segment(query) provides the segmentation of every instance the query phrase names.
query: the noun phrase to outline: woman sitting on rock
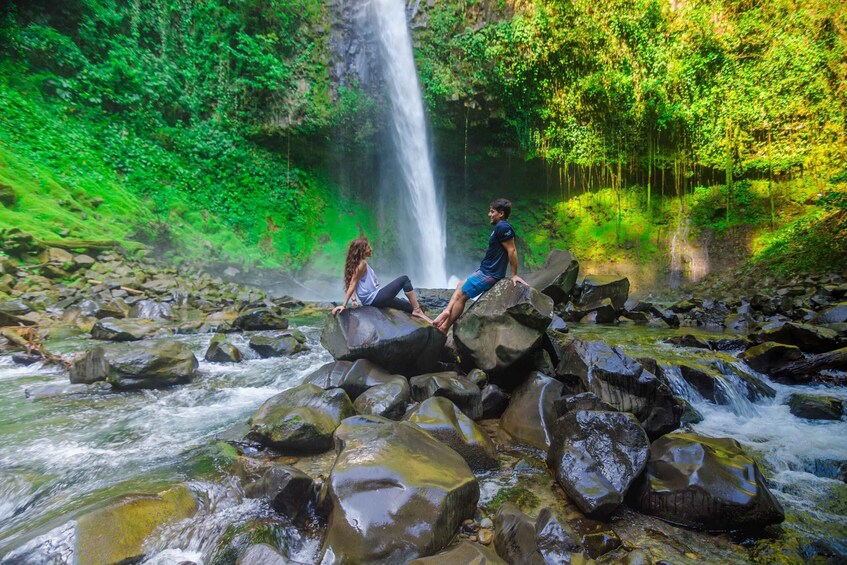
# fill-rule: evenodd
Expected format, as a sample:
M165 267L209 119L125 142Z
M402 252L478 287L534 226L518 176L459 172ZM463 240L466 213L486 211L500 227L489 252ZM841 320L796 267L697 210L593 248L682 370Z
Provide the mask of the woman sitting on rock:
M414 317L432 323L431 319L424 314L418 302L416 294L408 276L402 275L384 286L380 286L374 271L367 263L367 257L371 257L373 252L367 237L362 237L352 241L348 247L344 275L344 286L346 293L342 305L333 308L332 314L336 315L345 309L347 304L355 293L362 305L368 305L381 308L386 307L395 308L409 313ZM401 289L405 292L408 302L396 296Z

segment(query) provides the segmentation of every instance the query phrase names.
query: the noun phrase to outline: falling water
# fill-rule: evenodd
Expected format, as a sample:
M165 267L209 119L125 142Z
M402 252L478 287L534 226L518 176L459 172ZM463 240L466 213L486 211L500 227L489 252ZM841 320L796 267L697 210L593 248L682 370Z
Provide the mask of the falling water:
M402 201L412 220L398 222L400 231L398 239L405 254L408 273L418 285L443 288L447 282L445 263L446 238L444 221L438 202L430 158L423 104L413 57L410 37L403 0L373 0L369 7L369 17L374 25L391 102L395 144L402 176Z
M700 280L709 273L709 264L708 247L704 245L702 249L694 246L689 240L690 224L690 218L684 217L682 209L680 209L677 226L670 240L670 273L669 286L673 289L679 287L683 281L683 277L687 274L687 281L695 282Z

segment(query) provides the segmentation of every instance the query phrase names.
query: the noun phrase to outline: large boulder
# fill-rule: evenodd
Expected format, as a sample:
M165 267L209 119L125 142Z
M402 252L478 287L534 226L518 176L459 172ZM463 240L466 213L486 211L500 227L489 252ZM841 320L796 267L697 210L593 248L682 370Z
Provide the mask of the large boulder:
M344 376L353 364L351 361L334 361L325 364L310 374L305 378L304 382L314 384L324 389L336 388L340 386Z
M113 388L122 390L133 389L158 388L188 383L195 374L199 364L191 349L185 343L174 341L163 341L147 342L143 341L130 344L116 345L105 350L104 354L108 365L108 375L107 380Z
M113 317L108 317L100 320L94 325L90 333L93 339L112 341L138 341L152 336L161 329L158 324L137 320L118 319Z
M633 416L627 413L599 411L575 411L567 414L558 421L548 456L548 464L554 471L557 481L582 512L593 517L605 517L614 511L622 502L631 484L642 472L648 460L650 445L647 435Z
M447 337L430 324L412 317L403 311L387 308L364 307L342 311L338 316L327 315L321 336L321 343L336 360L368 359L392 373L412 375L436 369Z
M468 380L454 372L443 372L415 376L410 379L411 395L413 400L420 402L432 397L445 397L452 401L464 413L471 419L476 420L482 418L482 396L479 388Z
M516 439L546 452L550 446L552 429L557 417L556 408L557 401L561 398L563 387L562 383L539 372L533 372L525 378L523 382L512 394L511 402L500 418L500 426Z
M792 414L801 418L820 420L840 420L844 412L843 402L839 398L828 396L819 396L803 394L792 394L788 403Z
M563 339L556 342L556 352L559 359L555 375L566 382L577 380L585 390L592 392L619 411L633 413L641 423L650 438L654 439L679 427L682 408L667 385L617 348L613 348L600 341L584 341L576 338L568 340Z
M774 322L763 326L761 330L750 336L756 343L774 342L797 346L802 352L819 353L831 351L840 348L840 340L837 332L828 328L792 322Z
M355 414L351 401L345 392L339 388L324 390L315 385L307 383L279 393L267 400L250 419L251 429L247 438L279 451L317 453L329 450L333 445L333 433L343 419Z
M318 497L314 480L302 471L296 468L284 465L274 465L267 470L259 481L249 484L245 489L245 495L250 498L266 498L270 500L271 505L276 511L294 521L300 516L305 516L309 503Z
M242 361L243 355L241 351L233 344L227 341L225 334L216 334L211 340L204 357L205 361L220 363L237 363Z
M553 299L554 303L558 304L566 302L570 296L575 286L579 270L579 265L570 251L555 249L548 256L540 270L529 274L524 277L528 284Z
M360 395L372 387L385 384L401 381L406 381L404 376L392 374L374 363L366 359L359 359L353 363L343 375L340 382L337 386L345 391L351 399L356 399Z
M754 346L748 349L738 356L743 360L752 368L758 372L768 374L774 369L779 367L789 362L801 359L803 355L800 349L793 345L789 345L768 341Z
M379 416L393 420L398 420L403 417L410 399L410 387L408 381L402 377L395 377L393 381L376 385L366 390L355 399L353 406L357 414Z
M105 352L103 348L97 347L86 352L72 360L69 372L69 376L71 384L92 384L99 381L105 381L109 373L109 365L105 357Z
M404 419L420 428L453 449L463 457L473 471L481 472L497 468L499 464L495 445L485 431L469 418L454 404L449 399L442 397L433 397L424 401L412 409Z
M289 322L277 311L267 308L253 308L239 315L233 322L233 326L242 330L247 331L278 330L284 330L288 329Z
M552 320L553 299L528 286L514 284L509 280L505 279L500 281L471 306L457 321L453 330L454 339L463 364L475 366L491 374L501 373L526 356L536 348Z
M587 306L592 304L601 302L604 297L610 299L614 307L617 311L621 311L626 303L630 286L628 278L612 275L591 275L584 278L581 286L582 290L577 306Z
M646 470L636 489L636 501L642 512L653 515L670 522L691 527L713 530L755 529L784 521L784 512L780 504L767 488L766 482L754 460L745 454L738 442L729 438L712 438L686 433L673 433L658 439L652 444Z
M822 310L811 320L815 324L838 324L847 323L847 302L841 302Z
M250 348L257 352L261 358L266 358L280 357L292 355L309 349L309 347L295 335L291 333L271 336L265 335L256 335L251 337L249 343Z
M327 484L327 497L330 510L324 545L325 552L323 563L405 563L413 559L433 555L449 543L462 521L473 516L479 496L479 486L466 462L459 454L412 424L373 417L358 416L344 421L335 432L338 454Z

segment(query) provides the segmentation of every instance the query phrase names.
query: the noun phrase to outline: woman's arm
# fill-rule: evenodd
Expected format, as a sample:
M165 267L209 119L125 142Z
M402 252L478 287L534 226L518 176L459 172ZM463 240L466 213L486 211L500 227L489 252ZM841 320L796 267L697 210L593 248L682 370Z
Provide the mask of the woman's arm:
M347 304L355 292L356 287L359 281L366 271L367 265L366 261L362 260L354 272L344 298L343 304L332 309L332 314L336 315L345 309Z

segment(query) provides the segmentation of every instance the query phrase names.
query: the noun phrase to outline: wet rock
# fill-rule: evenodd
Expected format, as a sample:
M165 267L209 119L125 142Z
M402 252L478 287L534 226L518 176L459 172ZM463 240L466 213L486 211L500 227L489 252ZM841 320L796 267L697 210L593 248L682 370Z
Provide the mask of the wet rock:
M584 526L587 531L582 535L582 542L586 554L592 559L596 559L613 551L622 545L622 541L616 532L608 525L602 522L586 521L587 522Z
M743 350L753 345L749 339L743 336L736 336L738 337L714 338L706 340L713 351L732 351Z
M820 325L827 324L836 324L847 323L847 302L842 302L824 309L814 316L811 323Z
M753 529L782 522L784 518L783 508L770 492L756 462L746 455L737 441L727 438L709 438L695 434L673 433L658 439L652 445L646 471L635 492L637 503L641 511L676 524L711 530Z
M605 298L609 298L615 310L620 311L623 309L627 299L630 285L628 278L611 275L591 275L585 277L582 283L582 291L576 306L584 306L600 302Z
M556 408L557 401L561 398L563 387L562 383L539 372L533 372L526 377L518 388L513 392L511 401L500 419L500 427L506 431L517 440L525 443L546 452L550 446L552 430L557 417Z
M545 565L545 561L536 544L536 527L532 520L522 512L513 503L507 502L500 507L494 517L495 529L495 535L494 542L497 553L508 563L517 563L529 565Z
M467 380L476 386L481 390L485 388L489 383L488 375L483 371L479 369L472 369L465 377Z
M704 339L691 334L686 334L679 336L675 336L665 339L664 341L673 345L684 347L689 347L710 350L711 347L707 340Z
M463 364L479 368L491 375L501 374L507 369L530 354L533 349L540 345L541 339L552 320L553 300L528 286L514 284L505 279L500 281L471 306L457 321L453 329L454 340Z
M105 318L98 321L90 331L92 339L123 342L128 341L138 341L153 335L161 328L157 325L135 320L128 320L112 318Z
M768 341L754 346L740 354L739 358L743 360L752 368L761 373L767 374L788 362L798 360L803 357L801 350L795 346Z
M423 401L407 414L405 420L417 426L459 453L474 472L482 472L497 468L499 464L495 446L485 431L459 410L459 408L448 399L443 397L432 397Z
M482 419L497 418L499 419L508 406L510 401L511 396L503 391L501 388L493 384L488 384L482 391L482 409L483 407Z
M343 389L351 399L355 399L360 395L372 387L385 384L401 381L406 381L405 377L389 373L388 371L366 359L359 359L352 364L342 377L338 387Z
M502 559L491 549L477 543L462 541L455 545L448 547L446 550L429 557L424 557L412 560L406 565L506 565L507 562Z
M91 391L91 387L84 384L49 384L25 388L25 397L32 400L41 400L51 398L62 397L80 394L85 394Z
M578 339L559 342L559 361L556 368L556 377L566 382L578 381L586 391L592 392L619 411L633 413L641 423L650 438L655 438L678 428L681 409L669 387L635 361L616 348L612 348L600 341L585 341Z
M149 388L160 388L180 384L188 383L195 374L199 364L191 350L185 343L166 341L142 342L118 345L105 350L105 356L109 369L108 381L114 388L122 390Z
M292 334L284 334L279 336L251 336L249 343L250 348L257 352L261 358L266 358L279 357L292 355L310 349Z
M479 388L465 378L454 372L442 372L415 376L410 379L411 393L412 399L418 402L437 396L448 398L465 414L473 420L480 419L483 413L481 392Z
M621 503L632 482L639 476L648 460L650 445L646 434L638 422L631 414L616 412L588 411L570 412L556 422L556 427L548 456L548 464L554 471L557 481L582 511L589 516L604 517L612 513Z
M678 397L678 402L682 405L683 409L680 421L681 425L694 424L702 422L704 418L701 413L686 400Z
M548 329L558 331L566 334L569 330L567 324L562 317L555 313L552 316L552 320L551 324Z
M462 521L474 515L479 495L479 486L466 462L456 452L409 423L391 421L375 417L358 416L344 421L336 432L338 457L328 480L329 523L324 543L324 563L402 563L436 553L449 543Z
M720 327L723 325L724 321L731 312L728 306L724 302L707 299L703 301L700 306L693 309L687 313L687 317L697 325L701 326Z
M206 361L220 363L236 363L241 362L243 358L243 354L236 346L231 343L227 342L224 334L216 334L212 339L206 352L204 357Z
M321 337L321 343L336 360L368 359L392 373L412 375L436 369L447 337L432 326L399 310L362 307L341 312L338 316L327 315Z
M774 342L797 346L802 352L819 353L831 351L839 348L839 341L837 332L826 328L792 322L776 322L765 325L760 331L749 336L757 343Z
M751 327L755 325L755 321L749 316L736 313L732 313L727 315L722 324L726 329L741 332L746 332Z
M403 417L411 397L409 385L405 378L399 377L389 382L373 386L358 396L354 402L353 406L357 414L378 416L397 421Z
M349 370L353 363L350 361L334 361L324 365L306 377L304 382L314 384L324 389L338 388L342 381L344 376Z
M257 544L249 546L237 559L236 565L291 565L293 562L287 559L274 548L266 544Z
M528 274L525 278L529 285L553 299L556 305L567 301L574 289L579 271L579 265L571 252L557 249L550 253L539 271Z
M300 516L306 516L309 502L316 499L317 494L314 480L299 469L285 465L275 465L266 471L258 482L248 485L245 489L246 496L250 498L259 498L264 497L269 499L274 510L294 521Z
M39 354L17 353L12 354L12 361L18 365L29 366L42 361L43 357Z
M807 395L805 394L792 394L788 403L792 414L800 418L820 420L840 420L844 412L843 404L841 400L835 397Z
M239 315L234 321L233 326L245 331L282 330L288 329L288 320L279 313L267 308L254 308Z
M599 301L580 306L575 306L571 303L568 303L567 307L561 311L562 317L568 321L576 321L584 323L612 323L616 321L618 313L610 298L604 298Z
M12 316L23 316L32 312L32 308L22 300L16 299L18 300L10 300L0 303L0 314L6 314Z
M554 403L554 407L556 418L560 417L570 412L574 412L582 410L603 411L617 411L614 407L603 401L593 393L587 392L574 395L567 395L560 398Z
M651 303L647 302L639 302L630 310L633 312L641 312L646 313L662 321L671 327L680 327L680 320L678 315L673 310L662 308Z
M562 526L548 506L540 511L535 524L536 536L536 547L547 565L570 563L570 553L579 553L583 549Z
M107 380L109 372L109 366L105 356L104 348L97 347L86 352L73 360L69 372L70 382L74 384L91 384L95 382Z
M174 318L174 314L172 306L167 303L163 303L152 300L140 300L132 305L127 316L131 318L158 320L170 320Z
M186 486L178 486L154 495L135 494L123 496L104 507L84 514L76 520L76 541L74 551L74 563L81 565L89 565L105 563L125 563L141 561L145 553L144 542L155 530L163 525L192 517L197 511L197 503Z
M341 389L324 390L312 384L304 384L280 393L267 400L250 419L251 430L247 438L279 451L318 453L331 449L333 445L333 433L344 418L354 415L354 409L347 394Z

